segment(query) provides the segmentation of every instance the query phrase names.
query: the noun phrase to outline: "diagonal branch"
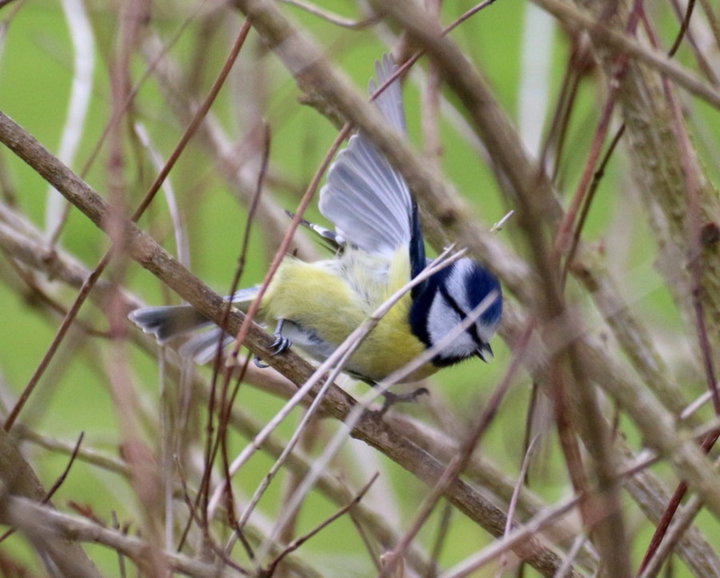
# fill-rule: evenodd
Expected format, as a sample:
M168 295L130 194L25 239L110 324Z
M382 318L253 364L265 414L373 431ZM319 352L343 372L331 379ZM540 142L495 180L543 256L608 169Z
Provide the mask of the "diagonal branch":
M97 226L104 230L108 227L109 206L91 187L66 167L33 137L0 111L0 140L59 191ZM124 221L126 248L128 255L164 282L205 316L221 324L227 303L187 270L149 236L129 221ZM435 484L441 477L446 467L411 440L407 439L376 415L365 412L350 435L382 451L390 458L428 484ZM472 486L461 480L457 480L447 488L445 495L448 500L492 534L498 536L503 534L507 516L502 511L484 498ZM244 344L254 353L297 384L302 384L313 372L312 367L292 352L277 356L272 355L272 338L256 325L251 324ZM532 538L516 546L516 552L544 575L552 576L562 562L561 558L537 539ZM340 420L345 420L355 404L354 400L338 387L332 386L323 402L326 412ZM226 330L233 334L237 332L244 318L243 313L233 310L227 317ZM579 575L573 571L569 575Z

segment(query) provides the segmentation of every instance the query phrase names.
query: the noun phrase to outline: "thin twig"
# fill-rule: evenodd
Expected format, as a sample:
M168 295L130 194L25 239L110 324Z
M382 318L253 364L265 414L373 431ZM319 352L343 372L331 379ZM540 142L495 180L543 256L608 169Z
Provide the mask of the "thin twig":
M268 566L268 575L272 576L275 570L280 563L286 556L300 547L306 542L339 518L344 515L360 502L379 476L375 473L352 501L328 518L315 528L303 536L299 537L287 546L280 555L275 558Z

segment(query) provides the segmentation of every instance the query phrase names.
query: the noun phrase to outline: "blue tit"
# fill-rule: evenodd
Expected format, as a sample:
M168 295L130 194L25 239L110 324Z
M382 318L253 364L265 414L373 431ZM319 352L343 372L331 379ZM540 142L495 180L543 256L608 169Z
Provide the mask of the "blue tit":
M317 360L324 360L387 299L428 266L417 206L404 179L363 132L353 135L329 169L327 182L320 192L319 211L336 226L332 231L304 222L336 250L333 258L309 263L290 256L285 257L263 297L259 310L260 322L277 325L278 350L291 344ZM474 356L485 360L492 352L489 342L499 325L502 312L502 293L497 278L474 259L461 258L414 287L382 318L345 365L346 373L374 384L411 361L460 325L488 296L492 299L475 321L437 352L433 359L410 374L405 381L417 381L442 368ZM140 308L129 315L131 320L162 342L213 324L188 305ZM232 338L215 326L210 331L192 336L178 351L202 363L214 357L220 339L230 342ZM405 133L405 122L400 81L394 80L375 101L390 126ZM371 92L388 80L396 68L389 56L376 65L376 80L370 84ZM257 286L238 291L230 300L240 309L245 311L261 289Z

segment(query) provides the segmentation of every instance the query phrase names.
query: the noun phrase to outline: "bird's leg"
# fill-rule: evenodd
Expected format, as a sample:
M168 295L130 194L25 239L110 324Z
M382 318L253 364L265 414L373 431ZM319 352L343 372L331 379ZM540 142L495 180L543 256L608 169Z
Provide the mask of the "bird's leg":
M292 341L282 335L282 331L285 320L281 319L277 322L274 334L275 338L270 347L271 353L274 356L282 353L291 347ZM257 356L254 359L255 365L260 368L266 368L269 366Z
M381 417L393 406L398 403L414 402L419 396L425 394L429 395L429 391L424 387L420 387L410 392L403 394L394 393L387 390L383 392L384 402L382 407L378 413Z

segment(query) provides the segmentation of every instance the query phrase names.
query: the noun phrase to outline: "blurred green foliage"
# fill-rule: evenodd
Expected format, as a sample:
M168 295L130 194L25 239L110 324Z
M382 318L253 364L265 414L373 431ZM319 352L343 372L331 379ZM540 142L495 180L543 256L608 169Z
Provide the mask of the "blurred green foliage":
M63 132L73 71L73 51L61 4L47 0L5 5L0 11L6 27L0 46L0 109L15 119L51 150L56 150ZM271 191L281 206L292 210L338 131L312 108L300 105L294 81L252 34L233 74L213 110L230 137L239 140L250 127L236 96L257 88L268 96L259 114L272 130L271 171L282 179ZM115 457L122 435L107 377L109 354L107 341L83 336L69 340L43 379L22 419L36 431L71 444L85 431L86 445ZM228 290L240 252L247 214L204 146L191 144L170 176L188 226L193 271L222 293ZM517 116L526 2L499 1L461 25L452 35L487 77L510 115ZM202 98L219 70L242 20L239 15L221 14L222 23L198 18L205 8L193 2L159 2L152 7L152 28L184 70L201 61L195 96ZM13 286L1 283L2 325L0 332L0 382L5 406L24 387L56 332L60 318L45 313ZM650 232L639 222L618 247L610 236L623 210L635 202L625 194L627 161L618 154L602 182L587 230L587 238L624 261L614 270L627 271L651 258L655 249L649 242ZM509 208L491 169L470 141L444 121L442 167L452 183L467 197L481 222L489 228ZM73 169L80 171L95 149L112 113L110 67L118 43L117 7L101 2L88 2L97 48L92 102ZM123 478L85 464L76 464L54 500L61 507L72 501L89 506L94 514L108 523L112 511L131 526L139 514L132 490ZM470 421L506 371L510 355L503 341L495 340L495 360L486 366L475 360L438 374L431 396L447 400L461 425ZM330 58L363 88L373 73L373 63L386 49L372 30L348 31L292 7L283 8L317 36ZM152 73L144 79L149 64L137 50L132 56L132 82L140 83L133 109L134 119L146 126L159 153L167 159L187 126L177 118ZM523 432L530 388L526 377L513 389L481 445L482 451L516 477L523 456ZM352 523L346 517L302 547L302 553L330 575L366 576L372 573ZM560 194L566 198L574 192L597 119L598 86L591 80L583 85L568 133L566 155L561 164ZM14 186L18 208L43 227L48 185L5 150L0 153ZM107 238L73 208L60 244L92 268L108 246ZM126 134L122 171L128 205L138 203L157 173L130 134L131 126L122 126ZM440 563L452 565L492 539L456 512ZM638 284L654 288L635 305L655 320L657 330L680 323L678 312L653 273L645 266ZM414 516L426 487L393 464L385 464L401 510L400 529ZM565 465L550 442L547 458L532 477L534 489L552 501L567 492ZM139 354L132 356L134 383L150 416L162 406L156 363ZM242 285L260 282L272 254L260 227L253 229ZM150 303L177 302L149 274L131 264L124 284ZM271 418L282 402L245 386L235 403L261 420ZM29 446L28 455L47 487L66 466L67 456ZM140 225L153 231L173 252L175 248L164 199L159 197ZM569 50L565 36L556 30L549 93L551 110L558 95ZM303 509L298 532L308 531L337 509L324 498L312 495ZM258 454L245 469L237 490L249 497L272 462ZM105 197L108 189L108 146L105 142L85 178ZM421 146L419 94L415 78L405 88L411 139ZM283 482L275 482L260 504L264 514L272 519L282 502ZM87 304L79 318L97 330L107 329L103 310ZM87 550L109 576L117 570L115 556L98 546ZM327 0L322 6L352 18L360 16L353 2ZM442 21L450 23L473 3L445 2ZM431 547L440 516L436 514L421 535L424 546ZM68 307L75 292L58 286L55 297ZM351 445L338 460L359 471ZM0 547L21 556L21 539L17 536ZM500 235L512 246L517 239L512 220ZM231 456L247 441L234 434L230 436ZM649 531L636 512L627 516L644 535ZM255 86L255 66L264 69L263 86ZM356 481L364 483L371 473L355 471ZM11 275L6 262L0 269L3 280ZM427 418L422 408L408 408L408 412ZM295 419L278 430L288 436ZM710 131L717 129L717 114L712 116ZM321 220L314 207L307 216ZM646 539L636 541L642 553ZM203 422L195 433L203 437ZM149 426L143 437L156 430Z

